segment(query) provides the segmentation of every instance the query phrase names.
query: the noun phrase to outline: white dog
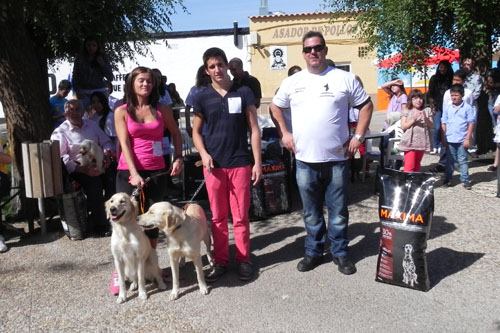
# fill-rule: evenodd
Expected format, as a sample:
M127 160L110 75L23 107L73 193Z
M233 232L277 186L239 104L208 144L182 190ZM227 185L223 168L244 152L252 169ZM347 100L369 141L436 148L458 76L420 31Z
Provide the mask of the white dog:
M102 149L94 140L84 139L80 145L79 154L80 152L80 165L85 166L91 166L97 168L102 174L104 171L103 164L104 158L104 154Z
M413 248L411 244L406 244L404 247L405 254L402 265L403 267L403 283L411 285L413 288L414 284L418 284L417 279L416 268L414 262L414 261L411 255L413 251Z
M105 203L107 216L110 219L113 230L111 238L111 249L114 259L115 267L118 273L120 291L117 302L120 303L126 301L126 280L131 282L130 290L134 290L138 288L140 298L146 300L148 296L146 291L145 280L156 281L159 289L165 290L166 286L161 276L161 271L158 264L158 259L156 251L152 248L149 240L136 220L138 213L138 203L126 193L116 193Z
M207 248L207 258L211 261L210 251L211 241L205 214L202 207L196 204L189 204L185 211L167 202L160 202L152 205L146 213L140 216L140 223L152 223L156 225L165 232L168 238L167 248L169 254L172 273L172 290L170 296L170 300L174 300L178 298L179 290L179 263L182 256L191 259L196 269L198 283L201 293L204 295L208 294L208 289L204 277L201 256L200 252L201 248L200 244L203 239Z

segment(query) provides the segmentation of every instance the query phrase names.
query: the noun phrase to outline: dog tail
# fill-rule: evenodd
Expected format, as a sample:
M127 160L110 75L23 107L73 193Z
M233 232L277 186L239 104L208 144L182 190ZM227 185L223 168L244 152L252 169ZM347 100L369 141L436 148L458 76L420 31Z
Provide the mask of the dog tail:
M204 210L200 205L192 203L189 203L184 206L184 207L185 214L188 216L197 216L201 219L205 221L206 221L206 216Z

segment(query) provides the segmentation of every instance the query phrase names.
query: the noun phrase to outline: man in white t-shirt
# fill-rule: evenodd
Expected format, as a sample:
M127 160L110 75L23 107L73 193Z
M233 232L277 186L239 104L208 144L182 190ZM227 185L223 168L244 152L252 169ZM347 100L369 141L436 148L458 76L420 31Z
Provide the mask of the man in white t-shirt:
M348 275L356 272L356 267L348 257L348 240L347 236L348 214L348 159L355 154L362 142L370 121L373 108L372 102L353 74L327 65L326 56L328 51L325 40L320 32L310 31L304 35L302 54L307 64L307 69L285 79L274 98L270 107L285 147L296 154L297 164L296 177L303 204L305 225L307 233L305 241L305 257L297 264L297 269L303 272L311 270L322 263L324 246L327 232L331 243L330 251L340 272ZM360 109L357 129L353 137L349 137L348 116L350 106ZM293 135L287 129L282 110L291 107ZM328 227L323 216L323 202L328 206Z
M465 87L466 79L466 73L462 70L457 70L453 75L452 84L460 84L464 86L464 94L463 101L472 106L477 117L477 103L474 97L473 91ZM447 106L452 104L451 96L450 93L450 89L448 89L443 96L443 106L442 104L443 111Z

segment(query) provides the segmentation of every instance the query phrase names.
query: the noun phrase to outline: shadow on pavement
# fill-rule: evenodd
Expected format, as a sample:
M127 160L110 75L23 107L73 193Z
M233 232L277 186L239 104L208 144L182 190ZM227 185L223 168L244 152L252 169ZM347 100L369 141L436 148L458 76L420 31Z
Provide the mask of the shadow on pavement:
M368 178L366 178L365 182L358 181L349 184L349 205L352 205L356 203L364 201L372 196L376 195L375 190L375 172L372 172Z
M455 231L458 228L452 223L450 223L446 222L446 218L442 216L438 216L434 215L432 220L431 231L430 229L429 239L433 239Z
M476 184L484 182L490 182L497 179L497 174L496 172L486 171L487 172L483 172L469 173L470 179L473 184Z
M356 263L364 259L378 254L379 250L380 239L379 222L372 222L370 223L357 223L349 225L349 229L348 232L350 241L354 240L358 237L362 237L361 240L349 246L349 251L351 259ZM454 224L446 222L445 218L441 216L434 216L430 233L429 239L437 238L449 233L454 232L457 228Z
M442 247L434 250L427 254L427 259L430 282L431 282L431 289L435 286L442 280L445 278L463 270L472 265L477 261L484 256L484 253L459 252L451 249Z
M303 257L304 253L304 242L305 236L301 236L296 238L293 242L289 243L274 251L259 255L255 262L256 264L261 270L266 267L275 265L296 260Z
M349 239L352 240L360 236L364 237L361 240L354 244L349 246L349 254L352 261L356 263L368 257L373 256L378 254L379 249L380 237L380 233L378 229L380 224L379 222L372 222L370 223L357 223L349 225L348 231Z
M292 226L294 227L289 227L275 230L275 231L265 234L253 237L252 237L251 241L251 245L252 251L256 250L260 250L265 248L270 245L280 242L289 237L297 235L305 231L304 227Z
M9 248L12 248L28 246L42 244L47 244L55 242L64 237L66 237L61 227L61 230L54 231L48 227L47 235L44 238L41 234L41 228L35 228L34 232L30 234L26 233L22 236L9 230L6 231L4 236L5 236Z

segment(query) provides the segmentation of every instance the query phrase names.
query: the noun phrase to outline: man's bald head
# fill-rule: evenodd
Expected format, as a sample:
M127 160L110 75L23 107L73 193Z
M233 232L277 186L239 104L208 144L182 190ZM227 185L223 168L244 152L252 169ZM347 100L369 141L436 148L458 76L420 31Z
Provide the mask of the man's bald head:
M228 66L231 73L236 79L238 79L244 76L243 63L241 59L236 57L234 58L232 58L229 62L229 66Z

